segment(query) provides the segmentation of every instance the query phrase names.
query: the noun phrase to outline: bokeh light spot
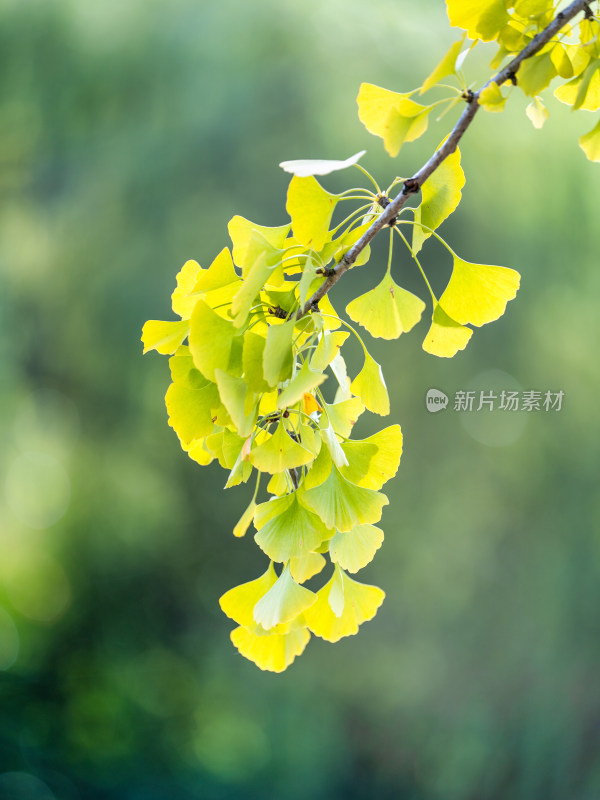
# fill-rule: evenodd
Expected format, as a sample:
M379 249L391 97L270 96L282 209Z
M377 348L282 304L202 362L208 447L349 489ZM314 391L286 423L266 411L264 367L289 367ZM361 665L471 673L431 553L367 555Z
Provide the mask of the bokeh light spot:
M66 513L70 499L70 480L65 468L51 454L30 451L18 455L9 466L5 482L6 502L17 519L23 524L36 529L44 529L58 522Z

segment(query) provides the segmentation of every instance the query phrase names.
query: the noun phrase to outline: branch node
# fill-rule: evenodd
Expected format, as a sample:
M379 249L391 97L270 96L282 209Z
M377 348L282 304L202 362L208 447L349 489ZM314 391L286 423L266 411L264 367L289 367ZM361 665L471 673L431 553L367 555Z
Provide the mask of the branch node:
M512 71L507 76L513 86L517 86L517 75L516 71Z
M420 190L420 186L418 180L411 178L404 181L404 185L403 192L406 195L417 194Z
M278 306L268 308L268 313L274 316L279 319L287 319L287 313L284 309L279 306Z
M586 5L583 10L584 10L585 19L590 20L590 19L594 19L594 15L589 5Z
M336 272L334 268L321 268L316 270L316 274L322 275L328 278L333 276Z
M475 95L471 89L467 90L467 91L463 92L461 96L467 103L468 104L472 103L475 98Z

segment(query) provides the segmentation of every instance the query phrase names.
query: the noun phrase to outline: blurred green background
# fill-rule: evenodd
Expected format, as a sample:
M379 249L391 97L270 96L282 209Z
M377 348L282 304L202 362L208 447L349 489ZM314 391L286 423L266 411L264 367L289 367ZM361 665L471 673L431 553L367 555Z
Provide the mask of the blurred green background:
M383 586L388 596L375 620L335 646L316 639L284 675L264 674L234 651L217 598L229 587L257 576L266 562L251 538L234 540L230 531L249 498L246 486L223 492L224 473L217 467L200 468L185 456L166 420L167 361L153 354L142 359L139 335L146 318L169 318L174 275L188 257L207 265L227 242L226 223L235 212L267 225L283 224L287 178L276 164L285 158L345 157L365 147L364 163L386 186L396 174L410 175L446 134L450 116L392 162L358 122L354 97L363 79L403 92L419 84L457 35L449 29L442 0L220 0L0 0L0 772L0 797L15 800L181 800L212 799L595 800L600 796L600 553L598 319L600 166L587 163L575 140L595 122L548 99L551 117L543 132L533 130L517 92L504 115L480 114L464 141L463 160L468 179L462 205L443 232L464 259L517 267L523 274L522 289L502 320L475 333L466 351L449 362L426 355L420 347L427 323L401 341L372 343L389 381L393 416L405 432L405 451L399 474L386 488L392 503L384 512L385 545L359 579ZM562 411L524 415L427 413L426 389L513 388L565 391ZM332 298L338 309L383 273L386 244L380 241L369 265L346 276ZM450 275L447 253L430 243L423 255L437 287ZM396 279L423 292L405 255L394 264ZM335 191L357 182L352 171L322 182ZM490 51L472 61L471 80L484 79ZM364 423L358 433L383 425L378 418Z

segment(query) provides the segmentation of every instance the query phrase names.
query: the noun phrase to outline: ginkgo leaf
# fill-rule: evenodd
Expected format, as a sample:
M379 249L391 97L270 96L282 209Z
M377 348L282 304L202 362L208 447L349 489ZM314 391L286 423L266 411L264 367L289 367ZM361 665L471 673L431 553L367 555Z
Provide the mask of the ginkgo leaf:
M252 466L240 453L231 470L224 488L231 488L247 482L251 475L252 471Z
M298 436L301 444L315 457L319 454L321 447L321 440L312 426L303 422L300 422L297 427ZM305 397L311 396L313 395L305 395Z
M195 305L198 298L189 296L193 289L198 278L204 271L198 262L194 260L187 260L177 275L176 280L177 286L171 296L173 311L183 319L189 319L193 311Z
M319 251L329 238L329 227L334 209L339 198L323 189L313 176L301 177L294 175L290 182L287 195L286 209L292 221L292 228L295 239L303 245Z
M309 554L325 539L331 538L332 533L318 516L305 507L299 499L298 490L287 495L259 505L255 511L254 519L257 532L255 539L260 548L274 561L286 562L291 558L300 558Z
M141 341L144 345L143 353L155 350L161 354L166 355L171 355L176 352L189 333L190 325L189 320L169 321L163 321L149 320L143 325Z
M561 43L557 43L551 51L551 57L558 75L563 79L568 80L572 78L574 74L574 69L566 47Z
M318 344L311 357L310 365L313 370L324 370L330 363L336 355L343 344L349 336L348 332L341 332L324 332L320 337Z
M330 474L333 467L332 459L327 447L322 447L317 457L313 462L305 476L302 486L303 490L307 490L320 485L324 483L327 478Z
M439 300L439 305L451 319L462 325L469 323L479 327L497 319L504 313L507 303L515 297L520 283L520 276L518 272L509 268L497 266L473 264L454 256L453 272L447 287Z
M526 107L526 114L536 129L541 129L549 116L549 113L542 101L539 97L534 97L533 101Z
M310 415L316 412L323 411L321 406L312 393L305 393L303 396L303 400L302 409L306 414Z
M277 625L288 622L304 612L317 600L317 595L296 583L291 576L289 566L286 566L275 583L257 603L254 608L254 621L267 630L271 629Z
M213 383L209 383L199 388L184 382L174 382L168 388L165 399L169 417L168 424L174 429L182 443L186 445L213 432L213 411L220 403L217 387Z
M243 267L246 262L247 252L252 239L253 232L257 232L273 247L277 249L282 249L291 227L289 224L284 226L272 227L260 226L240 216L235 215L230 221L228 225L229 234L233 244L232 255L234 263L239 267Z
M220 606L224 613L238 624L247 627L253 626L254 622L253 611L256 604L272 587L277 582L277 575L271 562L265 573L255 580L237 586L223 594L219 601Z
M572 106L573 111L580 109L591 111L597 111L600 107L600 60L594 60L587 67L584 72L556 89L554 93L557 98L562 102Z
M543 12L553 8L553 4L552 0L516 0L515 4L515 13L522 17L527 17L536 16L542 14Z
M323 427L320 431L321 437L328 449L334 464L338 467L347 466L348 462L344 451L341 447L332 425L330 423L328 427Z
M348 437L353 427L362 413L364 412L365 406L358 397L354 397L332 404L325 404L326 418L330 421L333 428L337 434L344 438Z
M313 455L290 437L286 430L281 419L276 430L266 441L251 451L250 460L256 469L273 474L298 467L308 463L313 460Z
M236 282L238 278L229 249L226 246L216 257L207 270L203 270L192 289L194 293L202 293L216 290Z
M424 106L410 99L409 95L393 92L372 84L362 83L357 98L360 120L369 132L383 139L385 147L390 156L395 157L398 153L403 143L413 141L423 134L427 128L430 107Z
M254 499L253 499L245 510L233 529L233 535L236 537L242 537L244 536L253 520L254 515L257 505Z
M533 97L538 94L549 85L553 78L558 74L553 60L551 51L547 51L525 60L518 69L518 84L525 94Z
M277 405L278 409L283 409L296 403L302 399L303 395L321 384L328 378L322 371L312 369L308 360L307 360L279 396Z
M420 320L425 304L421 299L396 284L388 271L382 280L375 288L351 301L346 307L346 311L350 318L367 329L372 336L387 339L394 339L399 337L402 333L411 330Z
M401 459L403 438L400 426L396 424L388 427L363 440L349 440L343 443L342 447L348 461L348 465L341 469L342 475L353 483L371 489L379 489L396 474Z
M421 250L423 242L432 235L431 231L437 229L453 212L459 205L462 195L462 189L465 184L465 176L461 164L461 154L459 148L452 152L422 186L422 200L415 212L415 222L424 224L425 229L416 224L413 228L412 248L415 255Z
M478 98L479 105L489 112L503 112L507 97L503 95L497 83L491 82L480 91Z
M342 355L338 352L331 362L331 369L338 383L338 388L333 402L337 403L349 400L351 396L350 386L351 382L348 376L346 363Z
M253 429L257 414L256 400L252 392L247 392L247 385L244 379L234 377L217 368L215 372L215 378L221 399L237 429L237 433L242 437L248 437Z
M303 583L322 571L326 563L325 557L318 553L311 553L303 557L290 559L290 572L294 580L298 583Z
M252 266L248 271L238 290L232 300L231 308L231 312L234 317L234 325L238 328L242 327L246 321L251 308L264 285L274 268L268 262L266 253L262 251L257 257Z
M588 159L593 162L600 162L600 121L591 131L579 138L578 142Z
M337 566L333 578L317 593L317 601L305 612L305 618L308 628L316 635L330 642L337 642L343 637L356 634L361 624L373 618L385 597L385 593L377 587L359 583L348 576ZM329 598L333 590L335 610L339 610L339 602L335 603L340 592L339 585L341 580L343 608L339 616L335 614L331 606Z
M280 634L259 635L243 627L238 627L231 632L230 636L232 642L241 655L253 662L262 670L278 673L283 672L305 648L310 638L310 632L305 628L301 628Z
M197 463L203 466L210 464L214 459L215 456L206 448L206 438L194 439L189 446L185 446L184 449L188 448L187 451L189 457Z
M263 372L265 380L272 386L290 377L293 363L292 342L294 334L294 324L293 320L280 325L275 324L269 325L263 356Z
M190 323L189 348L196 367L209 380L214 381L214 372L216 368L227 369L232 350L233 340L236 332L232 324L217 314L201 298L196 304Z
M421 87L420 94L424 93L438 83L448 75L454 75L456 72L456 60L462 49L467 34L463 34L462 38L453 44L425 81Z
M436 303L432 317L432 323L422 346L425 351L436 356L452 358L458 351L464 350L473 333L471 329L460 324L447 315L440 305Z
M367 150L363 150L345 160L300 159L281 162L279 165L285 172L291 173L299 177L305 177L317 175L326 175L332 172L345 169L357 163Z
M329 552L332 561L339 564L345 570L354 573L365 567L373 558L376 551L380 548L384 538L383 530L373 525L359 525L350 531L343 533L338 532L329 543Z
M298 283L298 297L300 308L304 307L311 293L311 289L317 277L316 271L318 267L312 257L312 250L304 264L301 277Z
M243 367L244 378L249 389L254 392L259 393L269 391L269 384L264 380L263 371L263 355L266 342L265 338L255 333L251 330L247 330L244 334L242 363Z
M353 394L359 397L365 407L374 413L381 415L388 415L390 411L388 392L380 365L365 351L365 361L362 369L352 382L350 388Z
M490 41L496 38L499 32L509 20L504 0L446 0L448 15L451 25L466 30L469 38Z
M340 531L348 531L360 524L377 522L381 517L383 506L389 502L384 494L376 491L359 487L344 478L337 467L333 466L328 478L321 484L305 491L303 498L303 503L317 514L328 528L335 528Z
M292 484L289 473L285 472L273 474L267 485L267 492L272 495L279 497L288 493L292 489Z

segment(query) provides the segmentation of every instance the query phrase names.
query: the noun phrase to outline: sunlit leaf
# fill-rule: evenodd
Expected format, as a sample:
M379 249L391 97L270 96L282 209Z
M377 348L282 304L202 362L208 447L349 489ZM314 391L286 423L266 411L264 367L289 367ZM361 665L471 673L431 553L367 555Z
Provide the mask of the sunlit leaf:
M228 591L220 598L219 603L224 613L238 624L249 627L254 624L253 610L256 604L271 588L278 580L272 563L270 563L268 569L257 579L240 585Z
M427 180L422 187L422 202L416 210L414 219L416 223L421 223L431 230L437 229L453 212L459 205L462 195L462 189L465 184L465 177L461 164L461 154L458 148L450 154ZM430 231L415 224L413 231L412 247L415 254L419 252L424 241L431 236Z
M600 121L591 131L579 138L579 144L582 149L589 160L593 162L600 162Z
M269 391L269 384L264 380L263 371L263 357L266 340L261 336L255 333L251 330L244 332L243 343L243 369L244 379L249 389L254 392L259 393Z
M458 323L447 315L440 305L436 303L432 317L432 323L423 344L423 349L429 353L441 357L451 358L459 351L464 349L472 335L472 330Z
M233 535L237 537L243 537L247 531L252 522L257 505L254 499L253 499L245 510L233 529Z
M290 559L290 572L294 580L298 583L303 583L322 571L326 564L326 560L321 554L315 553L311 553L303 557Z
M290 230L290 225L275 227L267 227L258 225L240 216L234 216L230 221L228 225L228 231L233 244L232 254L234 263L239 267L243 267L246 261L247 252L252 238L253 231L258 232L271 245L277 249L282 249Z
M390 156L395 157L398 153L403 143L413 141L421 136L427 128L430 107L421 105L410 99L409 95L393 92L371 84L363 83L360 88L357 100L359 111L359 118L369 132L383 139L385 147Z
M232 324L214 312L201 298L196 304L190 323L189 346L194 363L198 370L213 382L215 368L227 369L232 351L233 340L236 332Z
M328 528L335 528L340 531L348 531L362 523L376 523L381 517L382 509L388 502L387 496L379 492L357 486L344 478L337 467L333 466L328 478L320 485L307 490L303 497L303 503L317 514Z
M552 58L552 53L548 51L525 60L519 68L518 75L518 84L525 94L533 97L538 94L549 85L553 78L558 74Z
M342 533L338 532L329 543L329 552L332 561L339 564L345 570L354 573L365 567L373 558L383 541L384 535L381 529L372 525L360 525L350 531Z
M213 429L213 411L220 402L217 388L213 383L209 383L199 388L184 382L175 382L170 385L167 391L165 399L169 420L169 424L175 431L183 444L188 444L211 433Z
M296 403L302 399L305 394L321 384L328 378L322 371L312 369L307 360L279 396L278 401L278 409L283 409Z
M255 539L260 548L274 561L286 562L291 558L301 558L313 551L325 539L331 538L332 533L316 514L311 511L299 500L303 493L299 490L257 506L254 517L257 532Z
M332 172L345 169L357 163L367 150L363 150L345 160L301 159L281 162L279 165L285 172L291 173L299 177L305 177L317 175L326 175Z
M396 424L388 427L365 439L356 441L350 440L343 443L342 447L348 461L348 465L341 469L342 474L349 480L357 485L372 489L379 489L397 473L402 453L403 438L400 426Z
M584 110L593 111L600 109L600 60L594 60L585 70L583 74L579 75L556 89L554 93L557 98L562 102L572 106L573 110L577 110L580 108Z
M333 463L338 467L347 466L348 461L344 452L338 440L334 430L331 424L327 427L323 427L320 431L321 436L323 441L329 450Z
M340 348L349 336L349 332L324 332L321 336L318 344L312 355L310 363L313 370L324 370L330 363L338 352Z
M466 30L469 38L490 41L496 38L499 32L509 20L505 2L501 0L446 0L448 15L451 25Z
M365 359L363 367L358 375L352 382L350 388L353 394L359 397L364 406L372 412L381 415L388 415L390 411L388 392L380 365L365 351Z
M536 129L541 129L549 116L549 113L542 101L539 97L534 97L533 101L526 107L526 114Z
M454 256L453 272L447 287L439 300L439 305L449 317L462 325L469 323L477 326L481 326L497 319L504 313L507 303L515 297L520 283L520 276L517 271L505 267L473 264Z
M280 624L288 622L304 612L318 599L316 594L298 584L293 580L288 566L286 565L277 581L257 603L254 608L254 621L268 630Z
M448 76L456 74L456 60L460 53L466 37L465 33L461 39L453 44L422 85L420 92L422 94Z
M299 177L295 175L290 182L287 195L286 209L292 221L292 228L295 239L305 246L319 251L329 238L329 227L334 209L339 198L323 189L313 176Z
M272 474L295 468L308 463L313 460L313 455L290 437L285 428L281 419L276 430L266 441L251 451L250 456L250 461L258 470Z
M380 283L373 289L351 301L345 309L351 318L367 329L372 336L387 339L394 339L400 336L403 332L407 332L418 323L425 305L421 299L396 284L392 279L391 274L387 272Z
M492 82L482 89L479 94L478 101L481 106L487 111L492 112L503 112L507 97L503 95L497 83Z
M337 434L344 438L349 436L353 426L364 411L365 407L363 403L358 397L354 397L332 404L325 404L326 417L331 423L333 428Z
M141 341L144 345L144 353L155 350L161 354L168 355L174 354L178 349L189 333L190 325L189 320L169 321L163 321L149 320L143 325Z
M273 324L269 326L263 356L263 372L265 380L273 387L281 381L288 379L291 375L293 358L292 347L292 341L294 334L294 322L290 321L280 325Z
M235 271L230 251L226 246L216 257L207 270L203 271L199 276L193 288L194 293L202 293L216 290L235 282L239 279Z
M247 386L244 379L234 377L217 368L215 372L215 378L221 399L237 429L237 433L242 437L247 437L252 431L256 418L256 402L253 393L247 391Z
M281 634L258 635L245 627L238 627L230 633L232 642L242 656L254 662L260 669L277 673L283 672L305 648L310 638L310 634L306 628L300 628Z
M189 297L198 278L204 271L198 262L193 260L189 260L184 263L176 278L177 286L171 296L173 311L183 319L189 319L191 315L198 297Z

